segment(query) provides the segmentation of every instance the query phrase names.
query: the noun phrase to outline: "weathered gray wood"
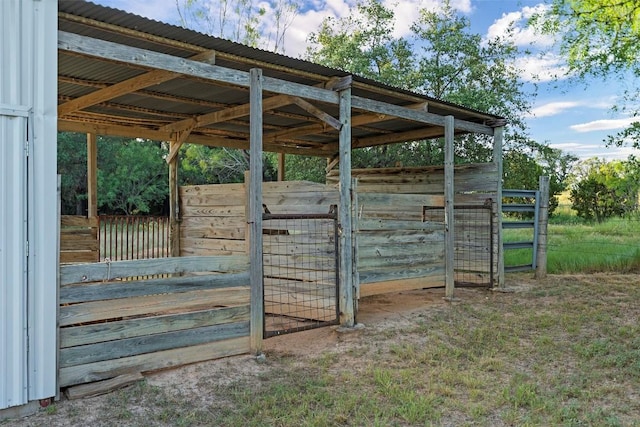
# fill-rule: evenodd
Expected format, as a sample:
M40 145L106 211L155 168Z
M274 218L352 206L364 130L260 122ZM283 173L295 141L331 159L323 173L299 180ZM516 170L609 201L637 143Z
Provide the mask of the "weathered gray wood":
M370 271L382 271L386 269L391 269L403 267L412 267L431 266L436 265L440 266L444 265L444 247L442 244L441 247L431 253L425 254L415 254L405 255L400 257L396 256L379 257L369 257L359 256L359 272Z
M60 335L60 347L63 348L129 338L141 336L221 324L249 321L249 305L219 308L194 312L156 316L152 317L129 319L105 323L100 323L61 328Z
M60 50L78 53L84 55L151 68L175 72L183 75L205 79L243 87L250 87L251 80L250 73L177 57L170 55L83 36L66 32L58 31L58 46ZM261 83L267 91L280 94L296 96L334 104L338 104L338 95L333 91L269 77L261 77Z
M70 387L65 390L65 396L70 400L98 396L124 387L145 379L140 372L136 372L134 373L124 374L107 380Z
M455 234L454 225L455 221L454 216L454 138L454 132L455 128L453 116L445 116L445 157L444 168L445 184L444 188L445 204L445 267L446 271L445 276L445 297L451 300L454 296L454 244Z
M442 241L431 241L429 242L408 243L398 244L391 244L371 245L361 244L359 248L359 253L360 259L363 259L371 257L378 257L382 258L387 257L399 257L414 255L436 253L440 252Z
M87 217L97 217L97 135L94 133L88 133L87 136L87 202L88 208Z
M226 288L249 285L249 273L246 271L239 273L211 274L194 276L183 276L166 278L121 282L93 283L62 287L60 291L60 303L72 303L96 301L100 300L125 298L140 296L182 292L197 290Z
M98 343L60 349L60 368L133 356L141 354L192 346L249 335L249 322L223 324L136 337L109 342Z
M107 379L134 371L145 372L192 363L245 353L249 352L249 337L240 337L186 348L182 348L150 353L129 357L69 367L60 369L60 387L66 387L72 385Z
M360 247L366 246L390 244L404 244L423 243L432 244L436 242L444 243L444 227L437 230L416 231L412 230L382 231L358 231L358 241Z
M262 70L253 68L250 72L250 173L249 200L249 217L250 249L251 319L250 341L252 353L258 355L262 353L264 321L263 281L262 240L262 174L263 124L262 103L264 78L262 74Z
M340 310L340 322L342 326L353 327L355 322L353 282L353 242L351 217L352 209L351 145L352 141L351 126L352 102L353 98L350 87L339 92L339 103L340 121L342 125L339 135L339 174L340 178L339 189L340 196L339 205L339 244L340 255L339 290L340 300L339 304Z
M544 279L547 274L547 233L549 213L549 176L539 176L539 195L540 199L539 204L538 225L537 256L537 263L535 273L535 279Z
M281 267L294 266L298 269L324 271L335 268L335 256L316 256L314 257L295 254L296 255L269 255L264 257L264 266L266 271L269 266Z
M494 129L493 146L493 162L496 166L498 179L498 183L496 191L496 227L498 252L497 255L497 278L495 278L498 288L504 288L505 284L504 251L503 243L502 220L502 199L503 177L503 141L504 127L497 127Z
M249 266L247 257L242 255L232 256L188 257L170 258L162 258L138 260L105 262L100 263L64 266L60 268L60 282L62 286L74 283L105 281L120 278L162 274L174 274L198 272L234 272L246 271Z
M362 219L359 223L360 231L369 230L433 230L435 231L444 229L444 224L430 221L428 222L395 220L375 219Z
M366 296L377 295L387 293L393 293L411 290L415 290L428 288L441 287L444 280L444 270L443 268L441 274L436 274L425 277L425 276L414 278L407 278L378 282L362 283L361 290L361 296L366 297Z
M111 300L95 301L64 306L60 306L59 322L60 326L67 326L75 324L134 316L172 312L201 310L216 307L235 306L249 304L249 289L245 287L230 288L204 290L173 294L158 295Z
M435 207L444 206L444 195L413 194L400 194L378 193L361 193L359 196L359 204L361 208L370 207L387 207L391 206L395 208L415 206L426 206Z
M353 237L352 244L353 248L352 255L352 261L353 265L352 270L352 276L354 292L354 298L355 312L354 316L357 316L359 308L360 291L359 270L359 237L360 233L359 228L359 217L360 213L359 206L358 179L352 178L352 217L352 233Z
M419 268L402 268L394 270L386 270L381 272L371 271L360 271L360 280L362 284L386 281L402 279L436 276L441 276L443 272L443 268L440 266L431 266L433 267Z

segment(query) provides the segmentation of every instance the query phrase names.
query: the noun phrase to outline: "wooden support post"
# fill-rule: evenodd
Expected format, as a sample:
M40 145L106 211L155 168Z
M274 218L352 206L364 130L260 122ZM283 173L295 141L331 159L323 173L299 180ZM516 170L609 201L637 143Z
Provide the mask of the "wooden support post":
M179 215L178 177L178 159L176 156L169 164L169 204L170 210L169 223L170 227L169 234L170 256L175 257L180 257L180 238ZM170 144L170 149L173 149L179 142L173 140Z
M352 263L353 267L352 269L355 313L357 314L359 308L360 290L360 283L358 265L358 259L359 255L358 250L359 228L359 214L358 191L357 189L358 181L355 177L352 180L352 227L353 237L352 242L353 248L352 255L353 259Z
M353 279L352 269L353 265L353 248L351 216L352 212L351 143L351 87L340 91L339 105L341 128L339 135L339 226L340 271L339 275L340 283L340 322L343 327L353 327L355 323Z
M537 263L535 273L535 279L542 279L546 278L547 272L547 233L549 213L549 194L550 178L547 176L539 176L539 195L540 199L539 203L538 224L537 228L538 232L537 247Z
M455 276L454 275L454 246L455 242L454 225L454 133L454 116L445 116L445 145L444 152L445 156L444 167L445 228L445 298L451 301L454 297Z
M286 162L285 159L285 153L278 153L278 164L277 175L278 173L277 180L280 181L285 181L286 174L285 173Z
M87 180L88 216L89 218L97 216L97 135L94 133L87 133Z
M250 214L248 220L250 224L250 282L251 288L250 343L252 353L258 355L262 354L264 322L263 278L262 229L262 148L263 140L262 87L263 80L262 69L250 69L250 161L249 208Z
M503 242L502 215L502 200L503 178L503 155L502 151L504 130L502 126L494 128L493 145L493 161L496 165L497 169L497 173L496 210L497 262L497 287L502 290L505 286L504 249Z

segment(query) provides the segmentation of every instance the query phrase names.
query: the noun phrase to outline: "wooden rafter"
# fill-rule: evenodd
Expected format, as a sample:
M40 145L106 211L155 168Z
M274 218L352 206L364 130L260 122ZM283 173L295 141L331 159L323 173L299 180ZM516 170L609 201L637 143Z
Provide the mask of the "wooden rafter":
M188 138L192 131L194 127L192 127L187 129L177 132L177 136L175 139L175 143L171 144L171 148L169 153L166 159L167 164L171 164L171 162L175 159L178 154L179 150L184 143Z
M164 126L158 130L165 131L176 132L181 131L190 127L200 127L237 118L248 116L250 109L250 104L246 104L240 105L222 110L209 113L183 120ZM279 95L267 99L263 101L263 109L268 110L290 104L292 103L292 97L285 95Z
M319 108L308 102L298 97L291 97L292 102L301 108L319 119L333 128L337 130L341 129L342 125L339 120L333 117Z
M58 107L58 115L63 116L88 107L140 89L171 80L181 75L175 72L160 70L155 70L115 84L96 91L63 104ZM198 54L190 58L190 60L197 61L206 61L215 57L214 51L207 51Z

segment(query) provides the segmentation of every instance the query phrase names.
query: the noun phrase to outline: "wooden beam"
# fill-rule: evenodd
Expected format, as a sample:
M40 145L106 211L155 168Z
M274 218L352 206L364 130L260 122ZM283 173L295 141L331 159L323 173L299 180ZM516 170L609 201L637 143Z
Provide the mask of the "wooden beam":
M497 191L496 204L497 252L497 288L504 289L505 285L504 254L504 250L502 224L502 200L503 178L503 142L504 128L500 126L494 129L493 144L493 161L497 168L498 184Z
M441 137L443 136L443 131L441 127L431 127L429 128L425 128L399 133L394 133L387 135L376 136L374 137L360 138L353 144L354 148L367 147L399 142L404 142Z
M285 181L286 175L285 171L286 163L285 153L278 153L278 175L277 180L280 181Z
M170 213L169 224L170 226L169 233L170 256L174 257L180 257L180 238L179 215L179 199L178 176L178 163L175 157L169 164L169 199ZM170 150L173 151L178 144L178 140L170 142Z
M94 133L87 133L87 184L88 218L97 217L97 135Z
M250 186L249 206L250 238L251 243L250 250L251 313L250 332L250 345L252 353L258 355L262 354L264 322L263 274L262 233L262 174L263 168L262 159L263 105L262 101L263 91L263 81L262 70L253 68L250 72L251 79L250 90Z
M63 104L58 107L58 116L63 116L68 114L108 100L116 98L123 95L143 88L162 83L180 76L180 73L161 70L155 70L118 83L72 100ZM207 61L215 57L214 51L206 51L189 58L193 61Z
M222 110L209 113L176 122L159 128L160 131L177 132L193 127L196 128L212 124L222 122L249 115L250 111L250 104L244 104ZM292 97L285 95L277 95L263 101L263 109L268 110L284 106L292 103Z
M309 113L313 115L327 124L336 130L340 130L341 126L342 126L341 122L319 108L308 102L298 97L291 97L293 103Z
M171 148L166 160L167 163L170 164L175 160L179 152L179 150L191 133L193 129L193 127L186 129L182 131L176 132L176 138L175 143L171 144Z
M539 176L539 193L540 200L538 204L539 206L538 221L537 229L538 235L536 252L536 262L535 279L544 279L547 275L547 241L548 229L549 207L549 188L550 180L549 176Z
M455 125L453 116L445 116L445 150L444 175L445 219L445 298L451 301L454 297L454 289L455 283L454 278L454 252L455 240L454 217L454 133Z
M351 220L352 210L351 144L351 133L352 125L351 120L352 100L351 87L340 91L340 120L342 124L339 136L339 171L340 175L339 194L339 232L340 270L339 274L340 282L339 288L340 316L340 324L345 327L353 327L355 323L355 315L353 281L353 247L352 224Z
M327 161L327 165L325 171L327 173L333 169L340 161L340 158L338 154L337 154L332 157L333 158L328 158Z
M131 64L147 68L153 68L189 76L241 87L250 87L249 73L241 71L195 61L170 55L88 37L66 32L58 31L58 48L63 51L71 52L83 55L101 58L105 60ZM296 96L333 104L338 104L338 95L333 91L269 77L262 77L262 84L265 91L281 94Z

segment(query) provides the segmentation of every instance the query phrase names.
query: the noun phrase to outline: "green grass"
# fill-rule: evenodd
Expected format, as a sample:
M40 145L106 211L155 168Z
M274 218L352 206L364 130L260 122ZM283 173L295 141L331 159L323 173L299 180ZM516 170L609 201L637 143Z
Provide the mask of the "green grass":
M195 392L143 383L112 393L100 402L90 401L93 427L110 425L169 426L217 425L225 426L555 426L632 426L640 421L640 325L637 321L640 315L640 289L634 276L584 275L575 277L551 276L544 281L522 286L514 293L503 294L481 289L458 290L461 301L452 305L432 305L403 316L403 322L372 325L317 354L267 353L267 360L258 373L234 376L233 371L220 382L220 373L202 372ZM62 402L59 409L41 413L32 425L72 425L84 416L81 412L69 417L73 402ZM246 360L243 370L251 372L254 361ZM515 282L526 283L530 275L522 275ZM55 424L59 419L71 424Z
M640 270L640 218L613 218L601 223L588 223L573 215L563 214L552 218L548 228L548 239L547 268L549 273L612 272L635 272ZM505 266L531 263L531 250L521 249L505 251ZM532 240L532 230L505 230L504 238L505 242Z

